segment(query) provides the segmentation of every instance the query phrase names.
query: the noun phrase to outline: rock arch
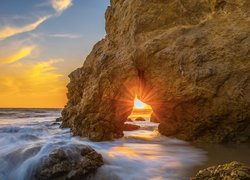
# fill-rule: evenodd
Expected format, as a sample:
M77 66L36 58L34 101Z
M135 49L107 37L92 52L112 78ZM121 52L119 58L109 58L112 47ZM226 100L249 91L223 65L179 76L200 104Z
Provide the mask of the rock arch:
M249 13L250 3L246 0L209 0L205 1L195 0L188 1L176 0L111 0L111 4L106 13L106 28L107 34L105 38L96 44L82 67L76 70L69 75L71 81L68 85L68 102L62 113L63 122L61 127L70 127L75 135L85 136L95 141L108 140L122 136L122 125L127 117L131 113L135 94L139 93L140 99L151 106L154 111L154 116L160 123L159 130L163 135L172 136L191 141L220 142L234 141L241 142L249 141L250 135L250 114L249 110L250 96L250 66L249 62L250 36Z

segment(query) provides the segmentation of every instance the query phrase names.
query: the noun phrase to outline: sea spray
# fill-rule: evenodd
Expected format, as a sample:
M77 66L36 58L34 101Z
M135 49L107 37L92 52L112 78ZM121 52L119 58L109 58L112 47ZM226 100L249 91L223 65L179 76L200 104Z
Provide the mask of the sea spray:
M89 145L103 156L105 163L91 179L119 179L123 180L136 179L188 179L191 169L196 166L203 163L206 158L205 152L199 149L193 147L186 142L171 138L164 137L158 134L156 130L158 124L148 122L135 122L141 126L141 130L126 132L124 138L118 139L114 141L106 142L92 142L85 138L73 137L69 129L60 129L60 123L55 123L55 119L60 116L60 110L17 110L9 111L8 119L5 114L0 117L0 179L5 179L14 180L17 176L19 180L31 179L35 171L42 159L54 150L61 147L71 147L72 144L77 145Z

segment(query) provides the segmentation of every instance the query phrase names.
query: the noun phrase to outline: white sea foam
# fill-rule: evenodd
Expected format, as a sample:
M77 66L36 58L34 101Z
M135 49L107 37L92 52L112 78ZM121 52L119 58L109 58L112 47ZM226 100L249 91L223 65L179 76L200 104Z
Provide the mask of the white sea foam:
M106 164L100 168L95 175L91 177L92 179L111 180L141 180L153 179L157 180L166 179L189 179L190 173L192 168L203 163L206 159L206 153L199 149L193 147L186 142L171 138L163 137L153 130L157 128L157 124L146 122L137 122L143 127L138 131L125 132L124 138L108 142L91 142L85 138L73 137L69 129L59 129L60 123L55 123L55 119L60 116L60 110L13 110L9 109L8 111L0 110L0 179L7 180L21 180L32 179L34 170L39 164L42 158L46 156L52 151L58 147L62 147L66 148L73 144L84 144L89 145L101 153Z

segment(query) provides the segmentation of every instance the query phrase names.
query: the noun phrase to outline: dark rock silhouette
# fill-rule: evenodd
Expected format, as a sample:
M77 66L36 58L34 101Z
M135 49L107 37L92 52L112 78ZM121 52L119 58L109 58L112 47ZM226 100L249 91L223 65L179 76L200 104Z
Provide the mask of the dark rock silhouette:
M62 127L69 127L75 135L85 136L95 141L109 140L123 136L123 125L133 108L133 101L136 95L144 102L151 105L156 117L155 121L160 123L159 130L162 135L171 136L190 141L214 142L245 142L250 140L250 50L250 27L249 18L250 0L209 0L205 1L195 0L186 1L178 0L111 0L111 4L106 13L106 37L96 44L82 67L76 70L69 75L71 81L68 85L68 102L62 113L63 120Z
M132 124L124 124L123 129L125 131L132 131L140 129L140 126Z
M135 117L135 121L146 121L145 118L141 117L137 117L136 119Z
M131 118L127 118L126 122L127 121L128 122L132 122L133 120Z
M75 146L71 146L70 150L58 149L55 150L46 157L43 158L39 166L35 171L34 175L35 179L45 180L50 179L80 179L88 177L91 173L94 173L102 164L103 166L103 161L102 156L95 151L95 150L88 146L83 146L79 147Z
M62 117L58 117L60 118L56 118L56 122L61 122L63 120Z

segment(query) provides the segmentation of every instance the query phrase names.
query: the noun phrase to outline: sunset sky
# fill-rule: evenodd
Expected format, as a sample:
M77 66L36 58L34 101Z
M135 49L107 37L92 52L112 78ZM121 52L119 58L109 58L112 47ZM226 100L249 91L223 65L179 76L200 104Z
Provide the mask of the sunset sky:
M109 4L109 0L1 0L0 13L0 107L37 107L41 108L46 107L63 107L66 102L66 85L69 81L68 74L83 64L85 58L89 53L95 43L105 36L104 17L105 10Z

